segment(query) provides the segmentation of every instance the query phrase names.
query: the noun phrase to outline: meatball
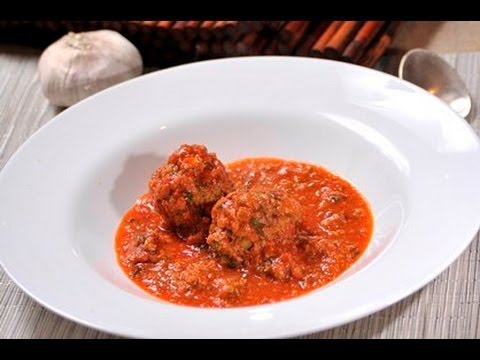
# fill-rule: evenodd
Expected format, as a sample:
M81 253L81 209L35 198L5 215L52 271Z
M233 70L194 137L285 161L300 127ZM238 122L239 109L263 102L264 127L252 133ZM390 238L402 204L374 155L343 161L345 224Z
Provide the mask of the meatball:
M217 253L224 262L231 267L244 266L252 266L262 271L269 272L271 265L282 261L282 255L294 246L300 215L300 206L297 201L289 197L284 192L255 188L250 190L243 189L232 192L218 201L212 211L212 222L207 242Z
M228 177L226 169L214 153L209 153L206 147L201 145L181 145L169 158L166 164L155 171L149 183L149 188L154 197L157 209L165 218L172 229L176 231L177 235L190 244L200 244L205 242L211 220L211 211L214 204L224 195L233 190L233 186Z

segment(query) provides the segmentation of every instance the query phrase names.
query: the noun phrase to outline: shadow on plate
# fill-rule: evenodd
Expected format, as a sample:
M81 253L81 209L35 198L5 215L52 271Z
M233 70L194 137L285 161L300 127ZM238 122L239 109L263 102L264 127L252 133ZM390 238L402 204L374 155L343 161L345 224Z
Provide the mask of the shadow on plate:
M167 158L150 153L145 154L133 155L128 157L124 164L121 172L115 179L113 188L110 193L110 200L114 207L117 213L121 216L132 206L137 198L143 193L146 192L148 185L148 180L145 182L146 174L151 174L157 167L166 162ZM145 189L142 193L141 189Z

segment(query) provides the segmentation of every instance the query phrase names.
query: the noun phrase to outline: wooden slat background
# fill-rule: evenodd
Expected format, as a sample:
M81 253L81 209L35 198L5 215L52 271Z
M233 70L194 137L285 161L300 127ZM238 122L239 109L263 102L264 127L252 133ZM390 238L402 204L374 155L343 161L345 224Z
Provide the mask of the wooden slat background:
M0 42L44 48L69 32L80 32L101 29L110 29L121 33L135 45L142 55L144 64L162 68L194 61L235 56L258 55L285 55L300 54L304 56L323 57L355 63L370 67L374 67L384 52L388 49L398 30L404 22L400 21L370 21L367 27L367 32L363 26L368 24L364 21L334 21L337 26L330 41L323 41L323 46L315 46L333 21L231 21L218 20L196 21L201 24L185 26L191 21L162 21L158 20L142 21L91 21L87 20L81 21L0 21ZM344 53L348 45L356 44L348 52ZM354 35L363 34L360 40ZM344 39L347 45L342 45ZM377 34L372 37L367 35Z
M480 241L477 235L469 248L440 276L421 290L393 306L363 319L328 331L302 336L306 338L480 338ZM40 91L36 73L36 64L39 55L37 51L8 46L0 46L0 170L21 144L36 130L51 119L58 111L47 103ZM93 330L64 319L47 310L33 301L19 289L15 285L4 272L0 269L0 338L115 338L115 336ZM473 97L475 108L469 119L474 129L480 134L480 118L476 110L480 105L480 53L464 53L460 54L445 54L444 57L454 65L466 81Z

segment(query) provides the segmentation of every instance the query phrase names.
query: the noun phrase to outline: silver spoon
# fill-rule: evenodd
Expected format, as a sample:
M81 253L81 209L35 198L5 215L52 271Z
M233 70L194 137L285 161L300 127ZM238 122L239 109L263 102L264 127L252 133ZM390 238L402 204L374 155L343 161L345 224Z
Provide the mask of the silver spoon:
M412 49L405 54L400 61L399 70L399 77L415 84L423 88L444 101L456 112L461 116L465 118L471 110L472 105L470 96L464 83L456 71L444 60L434 52L423 49Z

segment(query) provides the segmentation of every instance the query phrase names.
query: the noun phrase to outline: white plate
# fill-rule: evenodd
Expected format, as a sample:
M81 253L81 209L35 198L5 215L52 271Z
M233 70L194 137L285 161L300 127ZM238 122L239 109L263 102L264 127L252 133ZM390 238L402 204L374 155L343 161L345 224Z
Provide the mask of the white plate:
M469 244L480 223L480 149L477 137L468 125L439 100L413 85L383 73L343 63L303 58L275 57L251 57L196 63L150 74L102 92L63 112L29 139L10 160L0 175L0 260L5 270L18 285L37 301L60 315L98 329L131 337L284 337L325 329L354 320L390 305L417 290L444 270ZM276 304L230 309L200 309L165 303L142 292L122 272L115 260L113 245L114 235L121 216L144 190L151 172L181 143L202 143L226 161L249 156L273 156L314 162L325 166L353 183L370 202L375 216L374 236L366 252L357 263L335 282L308 295Z

